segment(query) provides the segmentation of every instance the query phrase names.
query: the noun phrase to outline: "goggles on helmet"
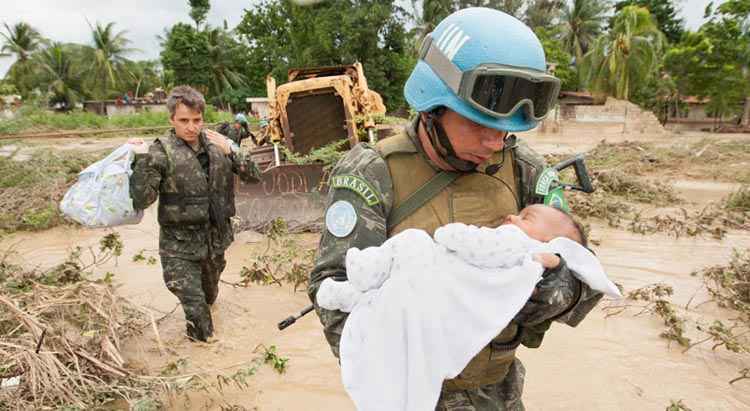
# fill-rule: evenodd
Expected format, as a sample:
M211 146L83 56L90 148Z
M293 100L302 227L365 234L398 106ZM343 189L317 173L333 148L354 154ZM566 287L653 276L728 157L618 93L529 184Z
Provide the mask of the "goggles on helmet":
M554 106L560 89L560 80L549 74L537 70L498 64L481 64L469 71L461 71L435 44L430 34L423 42L419 55L454 93L480 111L493 117L500 118L512 116L518 108L525 105L528 117L536 121L542 120Z

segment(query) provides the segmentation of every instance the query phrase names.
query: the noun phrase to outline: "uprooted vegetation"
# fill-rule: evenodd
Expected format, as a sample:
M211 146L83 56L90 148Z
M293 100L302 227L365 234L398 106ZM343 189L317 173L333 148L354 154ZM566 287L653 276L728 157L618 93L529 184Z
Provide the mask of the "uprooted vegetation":
M711 203L700 209L691 209L684 207L669 207L645 211L639 205L625 200L617 196L612 196L603 191L592 195L587 195L579 193L573 193L571 197L571 204L576 214L583 217L593 217L606 220L611 227L622 228L638 234L644 234L665 233L677 237L686 236L690 237L708 235L717 239L722 239L729 229L750 230L750 212L735 206L738 197L735 192L719 203ZM741 193L747 189L739 189Z
M289 232L286 222L281 217L270 221L264 231L266 238L266 245L264 250L250 262L250 266L244 266L240 273L241 280L237 283L230 283L234 285L247 287L253 284L265 285L276 284L281 286L285 283L293 284L295 292L301 286L307 282L309 272L312 270L315 250L303 248Z
M12 158L0 156L0 232L11 232L21 230L38 230L51 228L65 222L58 205L68 188L75 183L78 174L89 165L103 157L103 152L97 153L71 152L44 150L36 150L26 161L18 161Z
M300 165L309 164L322 164L327 172L344 156L345 152L349 145L349 139L342 139L311 150L307 155L302 155L294 153L285 146L280 147L287 161L291 163Z
M283 373L288 366L288 359L281 357L274 347L257 346L255 358L227 369L186 372L187 361L181 358L168 363L155 375L150 375L144 370L132 366L121 354L125 341L150 329L160 342L155 320L146 310L117 295L109 273L96 282L88 279L90 269L120 255L123 247L118 234L109 234L100 241L98 250L74 249L64 262L48 270L28 270L8 262L7 254L0 261L0 359L0 380L3 384L0 394L0 409L55 409L78 410L107 408L149 410L163 409L170 402L189 399L189 392L203 391L218 399L224 409L243 409L225 401L222 394L225 387L232 386L241 390L249 387L249 380L264 363Z
M587 155L587 162L596 191L590 195L574 191L570 196L571 207L577 216L603 219L612 227L625 229L639 234L666 233L676 237L708 235L721 240L729 229L750 229L750 189L745 185L719 204L713 203L699 210L685 208L683 199L676 194L672 186L665 182L665 176L671 172L689 174L695 168L713 166L721 171L735 163L742 164L750 155L736 151L750 148L750 144L739 142L718 142L709 144L704 141L695 144L665 148L629 142L617 144L601 143ZM572 169L563 173L562 180L573 182ZM649 173L659 172L660 179L648 178ZM736 171L733 176L740 182L743 178ZM709 173L702 178L716 177L716 173ZM711 158L708 165L699 158ZM730 163L713 164L713 162L725 161ZM550 162L559 160L553 157Z
M688 315L692 298L684 307L677 307L671 300L674 288L664 283L651 284L626 293L626 301L604 307L608 317L620 314L632 308L641 310L635 316L647 313L655 315L662 319L665 329L660 336L683 347L683 353L698 345L710 344L712 352L720 348L743 356L746 362L750 362L750 249L743 252L735 251L729 264L709 267L693 274L701 277L710 297L709 301L731 312L730 320L709 319ZM738 369L738 376L728 382L733 384L741 380L750 379L750 368Z
M678 140L672 145L666 146L653 143L637 142L608 143L603 141L587 154L586 160L589 167L594 170L627 170L628 174L643 175L656 173L663 179L676 175L691 178L743 183L750 183L750 173L746 165L750 158L750 140L731 140L725 141L710 139L694 142L686 142Z

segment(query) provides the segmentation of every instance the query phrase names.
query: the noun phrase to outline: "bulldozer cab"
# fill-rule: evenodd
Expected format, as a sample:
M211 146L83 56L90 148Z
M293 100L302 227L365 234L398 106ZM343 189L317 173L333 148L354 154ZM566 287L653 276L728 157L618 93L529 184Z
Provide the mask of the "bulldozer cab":
M280 143L296 154L305 155L314 149L342 139L348 139L351 147L359 141L358 132L360 128L369 129L374 127L373 116L385 114L385 107L379 94L369 89L360 62L349 65L289 69L288 74L288 82L277 87L273 78L267 77L267 89L270 106L269 124L267 132L267 141Z

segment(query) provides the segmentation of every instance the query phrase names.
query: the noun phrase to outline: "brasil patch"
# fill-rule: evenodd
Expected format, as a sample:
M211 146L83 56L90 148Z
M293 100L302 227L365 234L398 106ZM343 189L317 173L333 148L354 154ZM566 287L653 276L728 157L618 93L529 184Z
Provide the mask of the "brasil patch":
M559 181L559 177L557 171L552 168L545 168L537 180L535 191L536 195L545 196L550 193L550 189L553 183Z
M331 188L341 188L348 189L356 193L366 202L368 206L374 206L380 202L379 198L376 192L367 181L360 177L352 175L337 175L332 177L331 184Z

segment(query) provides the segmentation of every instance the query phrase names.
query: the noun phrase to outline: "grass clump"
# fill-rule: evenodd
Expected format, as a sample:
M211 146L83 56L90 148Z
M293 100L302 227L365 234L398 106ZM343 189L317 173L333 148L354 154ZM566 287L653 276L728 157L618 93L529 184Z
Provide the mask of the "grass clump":
M677 401L671 400L670 405L666 407L665 411L692 411L692 409L690 408L680 400Z
M737 211L746 213L750 213L750 186L744 186L734 192L730 194L726 201L725 206L726 210Z
M45 110L29 106L20 110L16 118L8 120L0 118L0 135L6 135L74 130L99 130L125 128L156 127L169 126L169 112L144 111L132 114L122 114L109 117L79 110L62 113ZM231 121L232 117L231 113L218 111L212 106L208 106L204 115L204 123L215 123L225 121Z

